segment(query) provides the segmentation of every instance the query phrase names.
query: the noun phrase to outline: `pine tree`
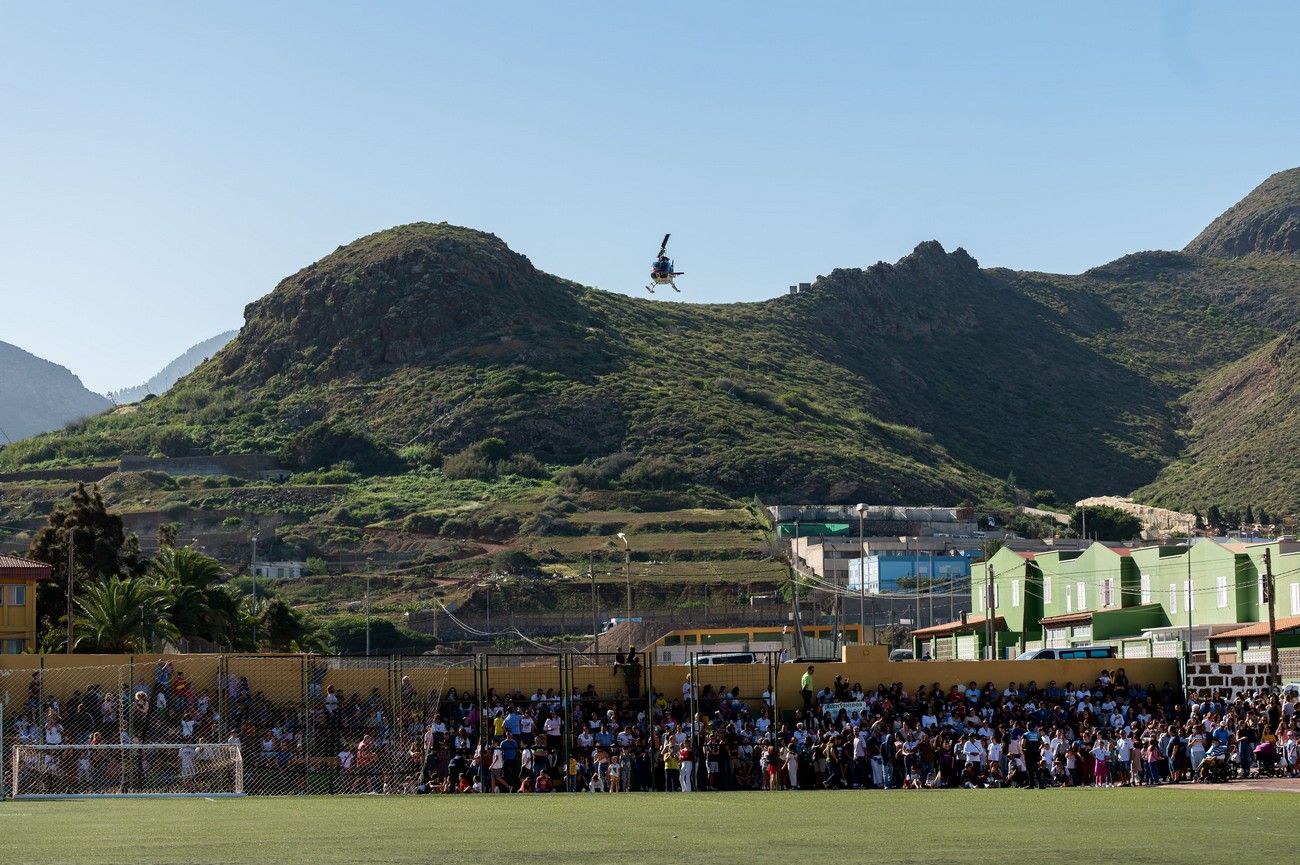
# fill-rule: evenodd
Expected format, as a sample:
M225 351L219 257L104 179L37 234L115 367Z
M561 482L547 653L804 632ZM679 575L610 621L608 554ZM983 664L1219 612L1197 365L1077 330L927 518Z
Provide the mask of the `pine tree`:
M1224 528L1224 519L1220 510L1217 504L1212 504L1207 511L1206 521L1210 529L1218 530Z
M87 490L84 484L79 484L67 502L57 505L30 543L28 554L31 558L52 565L58 578L41 583L37 597L37 616L43 627L53 626L65 617L67 598L67 565L69 536L72 532L76 581L100 581L116 575L137 575L143 573L145 563L141 556L136 536L125 531L121 517L108 512L97 486Z
M1193 514L1195 519L1194 526L1194 530L1199 531L1204 531L1206 528L1206 523L1199 511L1194 509Z
M1255 522L1255 518L1252 505L1247 504L1244 517L1244 524L1249 525L1253 525Z

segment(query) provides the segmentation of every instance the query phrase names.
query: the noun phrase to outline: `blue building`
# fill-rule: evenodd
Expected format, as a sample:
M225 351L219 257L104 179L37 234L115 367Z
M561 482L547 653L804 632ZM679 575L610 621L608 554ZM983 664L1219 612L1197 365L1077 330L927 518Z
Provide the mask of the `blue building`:
M879 553L849 561L848 589L860 591L861 572L865 561L867 593L875 594L912 591L915 584L913 577L919 575L922 584L938 584L967 581L971 573L970 563L971 559L963 555L933 555L923 552L918 556L914 553L897 552L893 553ZM899 585L899 579L906 580L903 586Z

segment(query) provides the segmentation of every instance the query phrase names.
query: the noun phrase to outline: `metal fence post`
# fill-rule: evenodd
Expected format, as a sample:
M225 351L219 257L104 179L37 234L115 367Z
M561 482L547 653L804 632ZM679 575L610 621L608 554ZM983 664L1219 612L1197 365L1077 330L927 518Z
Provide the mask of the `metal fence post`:
M569 769L571 750L572 717L570 696L572 688L573 674L572 652L565 652L559 656L559 678L562 716L561 721L561 731L562 746L561 755L564 771L564 788L568 789Z

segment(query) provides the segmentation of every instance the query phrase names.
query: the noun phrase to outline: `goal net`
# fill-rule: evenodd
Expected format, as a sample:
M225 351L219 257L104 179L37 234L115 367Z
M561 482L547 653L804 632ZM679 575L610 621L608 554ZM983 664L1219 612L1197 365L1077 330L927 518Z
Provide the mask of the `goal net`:
M243 796L243 762L238 745L198 743L169 744L69 745L15 745L11 767L13 798L168 797Z

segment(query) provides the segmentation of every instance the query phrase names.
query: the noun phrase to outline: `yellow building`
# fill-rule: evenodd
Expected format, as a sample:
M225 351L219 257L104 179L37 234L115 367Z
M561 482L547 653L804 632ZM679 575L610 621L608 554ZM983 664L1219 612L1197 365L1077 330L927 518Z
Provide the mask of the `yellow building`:
M0 654L18 654L36 647L36 598L38 582L51 579L53 568L46 564L0 553Z

